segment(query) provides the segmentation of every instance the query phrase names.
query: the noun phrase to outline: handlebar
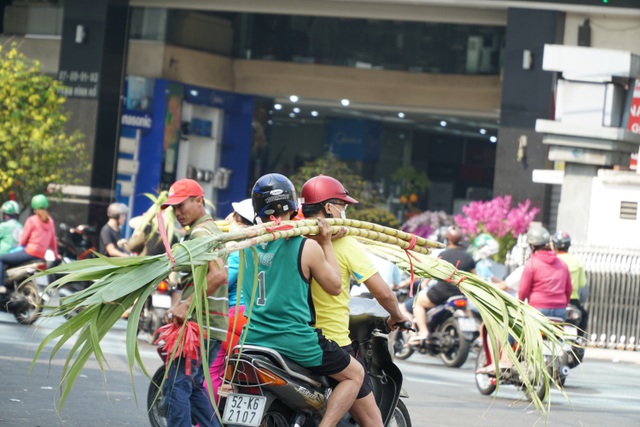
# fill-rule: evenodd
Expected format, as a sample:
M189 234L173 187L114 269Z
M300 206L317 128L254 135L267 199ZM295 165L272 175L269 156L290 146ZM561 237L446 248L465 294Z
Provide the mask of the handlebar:
M398 322L394 324L394 326L404 330L407 330L415 332L415 329L412 328L412 323L408 321L404 321L406 322Z

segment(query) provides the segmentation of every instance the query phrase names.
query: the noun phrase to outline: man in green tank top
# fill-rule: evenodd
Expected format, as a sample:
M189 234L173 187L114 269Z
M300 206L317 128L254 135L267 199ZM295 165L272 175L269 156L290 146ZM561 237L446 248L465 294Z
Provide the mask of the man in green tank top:
M164 397L162 404L168 427L191 427L195 422L202 427L215 427L220 426L207 392L203 385L204 375L202 357L197 360L191 361L190 374L187 374L185 359L171 365L162 388ZM204 190L196 181L189 179L181 179L171 186L167 199L162 208L173 206L176 218L181 225L189 228L188 239L194 239L208 235L220 233L211 216L206 213L204 205ZM207 284L207 298L209 307L208 360L210 364L215 359L222 343L226 338L228 326L228 309L227 274L221 258L210 262L206 278ZM187 319L195 288L192 283L184 286L181 301L166 311L165 320L180 325Z
M247 324L245 344L259 345L272 348L318 375L327 375L338 381L328 400L326 411L320 424L321 427L335 427L354 402L365 375L362 366L336 343L325 338L320 330L314 328L315 316L311 301L310 278L314 278L326 293L337 295L341 292L340 270L331 245L331 228L324 219L319 219L318 224L320 231L314 240L297 237L282 239L254 246L258 254L257 272L258 282L254 292L253 278L256 266L250 249L245 250L245 270L242 290L247 310L251 315ZM257 222L289 220L297 213L297 196L293 184L283 175L272 173L261 177L253 187L252 198Z

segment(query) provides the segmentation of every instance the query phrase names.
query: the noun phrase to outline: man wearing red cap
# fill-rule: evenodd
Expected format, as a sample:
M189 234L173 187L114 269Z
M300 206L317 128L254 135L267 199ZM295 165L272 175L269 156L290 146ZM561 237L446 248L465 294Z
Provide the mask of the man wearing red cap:
M191 370L186 370L186 363L184 359L172 364L162 388L164 398L162 403L168 427L191 427L195 422L202 427L221 426L215 414L207 392L203 385L204 377L202 358L191 361ZM203 189L196 181L189 179L182 179L175 182L170 188L166 202L162 204L163 209L169 206L173 207L176 218L181 225L188 228L187 240L220 233L212 218L205 210ZM226 338L228 326L228 305L227 274L222 260L218 259L209 262L209 269L206 277L209 312L209 347L208 358L210 364L215 359L222 343ZM187 320L194 291L193 283L184 285L181 301L166 312L165 319L179 325Z

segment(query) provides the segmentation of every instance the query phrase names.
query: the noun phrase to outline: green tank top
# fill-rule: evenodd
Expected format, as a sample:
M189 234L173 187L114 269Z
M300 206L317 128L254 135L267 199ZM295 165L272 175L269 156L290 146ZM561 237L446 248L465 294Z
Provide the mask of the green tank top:
M253 283L255 264L251 249L245 249L244 266L244 278L242 284L242 291L247 308L245 314L249 316L250 307L253 307L246 332L245 344L258 345L274 349L302 366L309 367L321 365L323 353L318 343L318 336L311 324L315 321L309 282L304 278L301 268L301 255L306 240L300 236L287 239L280 239L266 244L254 246L258 254L258 279L254 299L252 296L254 287Z

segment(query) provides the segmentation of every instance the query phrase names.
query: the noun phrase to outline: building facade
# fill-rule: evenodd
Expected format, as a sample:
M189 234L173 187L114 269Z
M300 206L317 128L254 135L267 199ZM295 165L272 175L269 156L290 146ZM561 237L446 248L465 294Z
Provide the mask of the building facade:
M303 163L331 150L385 195L392 210L398 209L397 192L390 177L399 167L410 166L427 173L433 185L419 200L420 209L454 211L467 201L510 193L516 201L531 199L542 211L540 221L555 229L554 201L557 196L554 185L532 182L533 170L561 167L550 162L540 134L535 131L536 119L553 117L555 75L542 69L544 44L582 45L639 52L640 10L632 1L579 1L548 2L491 0L448 2L434 0L386 2L366 1L235 1L101 0L102 14L89 20L68 12L76 3L3 1L3 40L16 36L24 53L42 62L44 71L70 83L69 48L80 46L92 41L98 32L104 34L96 69L114 82L96 92L96 97L77 95L70 98L74 126L84 130L95 162L100 158L100 177L87 182L89 205L99 206L78 215L89 218L110 200L119 197L139 213L146 209L143 194L165 188L171 181L188 175L200 180L217 206L220 217L230 211L230 202L242 199L257 176L268 171L290 173ZM109 10L127 10L115 21ZM122 40L121 46L109 48L108 41ZM122 58L110 67L116 50Z

